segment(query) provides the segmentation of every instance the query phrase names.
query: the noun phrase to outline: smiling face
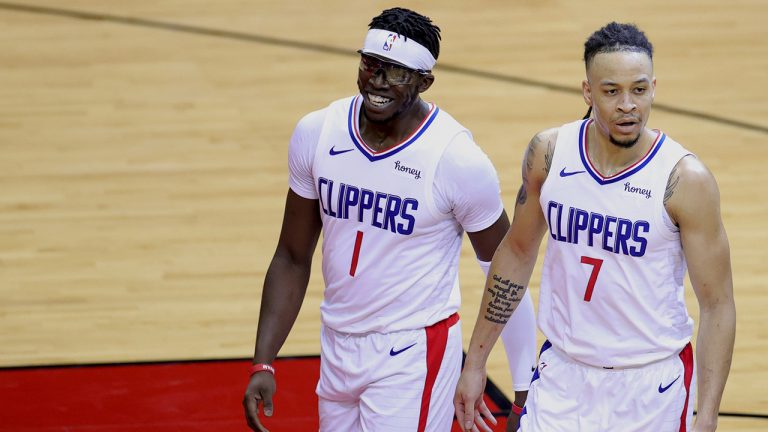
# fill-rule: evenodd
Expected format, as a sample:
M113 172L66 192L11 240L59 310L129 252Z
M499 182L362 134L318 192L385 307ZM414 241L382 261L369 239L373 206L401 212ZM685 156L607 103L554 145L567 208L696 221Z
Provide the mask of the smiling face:
M656 82L653 72L652 60L646 53L630 51L616 51L596 54L587 65L587 79L582 83L584 100L592 109L598 135L620 147L629 148L635 145L646 130L645 126L649 117L654 96Z
M419 94L427 90L435 79L431 73L422 73L404 68L392 63L388 63L374 57L363 54L358 72L358 88L364 99L363 112L367 119L373 122L382 123L392 120L399 116L418 111Z

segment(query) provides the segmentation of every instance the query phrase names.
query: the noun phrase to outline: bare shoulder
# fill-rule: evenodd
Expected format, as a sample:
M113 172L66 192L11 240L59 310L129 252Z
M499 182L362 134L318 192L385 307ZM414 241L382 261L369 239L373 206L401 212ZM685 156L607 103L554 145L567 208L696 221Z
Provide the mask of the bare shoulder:
M665 192L664 202L668 212L675 222L680 224L689 219L697 219L706 214L719 214L719 191L715 177L707 167L699 159L692 155L684 157L678 162L669 175Z
M541 131L536 134L541 140L552 141L553 145L556 140L558 135L559 127L555 127L547 129Z

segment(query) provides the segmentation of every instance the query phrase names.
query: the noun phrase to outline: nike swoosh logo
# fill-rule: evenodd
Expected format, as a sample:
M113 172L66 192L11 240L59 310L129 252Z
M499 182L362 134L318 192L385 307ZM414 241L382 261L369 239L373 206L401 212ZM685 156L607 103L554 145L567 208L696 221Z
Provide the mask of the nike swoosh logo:
M566 177L578 174L586 172L583 170L579 171L567 172L566 173L565 168L563 168L560 173L559 173L561 177Z
M416 343L413 344L406 347L396 351L394 348L391 348L389 353L391 357L392 356L395 356L407 350L416 345Z
M342 150L336 151L334 146L329 150L329 154L332 156L338 155L341 154L355 150L353 148L349 149Z
M666 386L662 387L662 385L660 384L658 389L659 393L663 393L669 389L680 377L680 375L678 375L678 377Z

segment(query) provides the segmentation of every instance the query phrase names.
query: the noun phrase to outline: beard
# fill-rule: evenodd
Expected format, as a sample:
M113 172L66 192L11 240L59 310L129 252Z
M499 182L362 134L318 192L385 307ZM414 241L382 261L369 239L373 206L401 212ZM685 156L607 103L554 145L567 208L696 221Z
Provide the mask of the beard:
M622 148L628 149L632 147L639 141L641 134L639 133L633 138L625 139L621 141L617 139L611 134L609 134L609 138L611 143Z

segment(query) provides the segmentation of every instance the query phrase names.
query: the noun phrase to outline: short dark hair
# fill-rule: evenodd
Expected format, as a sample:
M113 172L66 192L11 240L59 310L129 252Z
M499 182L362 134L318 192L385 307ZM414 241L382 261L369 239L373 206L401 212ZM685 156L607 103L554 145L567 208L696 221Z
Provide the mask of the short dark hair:
M435 59L439 57L441 35L440 37L440 28L434 24L430 18L408 9L397 7L385 10L379 15L373 18L369 25L369 29L378 29L391 31L412 39L428 49Z
M597 54L621 51L641 52L647 54L652 61L653 55L653 46L642 31L635 24L630 24L611 22L593 33L587 40L584 45L584 58L585 66L588 67L591 61Z

